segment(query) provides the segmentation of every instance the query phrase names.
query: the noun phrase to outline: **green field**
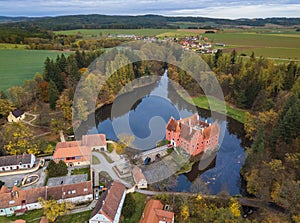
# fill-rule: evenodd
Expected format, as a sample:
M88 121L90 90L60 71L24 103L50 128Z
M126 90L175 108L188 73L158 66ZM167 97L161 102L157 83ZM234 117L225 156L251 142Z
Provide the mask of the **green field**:
M300 60L300 34L294 33L276 34L278 33L267 33L263 34L251 33L226 33L206 34L202 35L207 37L214 43L225 43L227 48L235 48L238 53L244 53L250 55L253 51L257 57L261 56L271 58L280 58ZM226 51L230 51L229 49Z
M29 50L7 49L0 49L0 75L1 79L0 86L0 90L6 90L10 87L23 84L25 80L33 78L36 72L43 73L44 62L46 57L55 58L62 53L57 51L35 50ZM64 52L64 54L69 55L69 52Z
M249 56L253 51L257 57L264 56L262 57L272 58L287 59L300 60L300 33L295 31L295 29L287 28L278 29L278 28L267 28L235 29L225 29L214 34L205 34L203 29L114 29L85 29L62 31L57 31L56 34L65 34L67 35L81 33L84 39L99 38L101 35L105 37L109 34L130 34L142 36L155 36L162 38L166 36L171 37L181 37L193 35L201 35L204 37L208 37L212 43L226 43L225 52L230 52L235 48L239 54L244 53Z

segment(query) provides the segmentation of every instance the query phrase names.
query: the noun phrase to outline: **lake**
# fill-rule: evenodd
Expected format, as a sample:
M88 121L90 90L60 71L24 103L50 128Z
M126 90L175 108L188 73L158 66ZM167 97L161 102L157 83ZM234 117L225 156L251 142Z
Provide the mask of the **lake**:
M88 129L88 133L102 133L106 134L107 139L118 140L118 134L136 135L133 144L136 149L145 150L155 147L156 143L165 137L165 126L171 116L177 119L187 117L197 112L202 120L207 120L208 122L217 121L219 125L224 127L223 135L219 137L223 139L215 158L203 166L199 166L199 162L196 162L190 172L176 176L175 184L169 189L173 191L191 191L191 187L197 187L197 183L201 182L209 194L217 194L222 191L226 191L231 195L240 194L244 194L241 182L240 170L244 163L245 159L245 148L246 141L244 137L245 133L242 124L230 118L224 120L216 118L212 120L210 111L198 108L188 103L179 96L165 73L158 81L151 85L139 88L121 95L117 97L112 105L106 105L102 107L95 112L97 128Z

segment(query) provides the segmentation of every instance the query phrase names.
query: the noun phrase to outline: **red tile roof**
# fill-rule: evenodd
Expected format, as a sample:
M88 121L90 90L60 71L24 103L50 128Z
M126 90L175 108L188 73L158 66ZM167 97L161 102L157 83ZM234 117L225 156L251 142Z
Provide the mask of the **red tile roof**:
M11 223L26 223L26 221L21 219L20 219L18 220L17 220Z
M146 179L140 168L137 166L135 166L132 171L133 175L133 177L136 183L138 183L142 180L146 180Z
M213 123L212 125L204 129L204 133L203 131L204 138L210 138L210 136L215 136L213 135L219 134L217 133L221 130L220 129L217 123Z
M106 136L103 134L93 134L89 135L83 135L81 143L81 145L90 147L97 146L105 146L106 144Z
M53 155L53 159L60 159L68 157L74 157L78 156L79 157L83 157L83 160L89 160L89 158L91 155L91 149L85 146L73 146L75 147L71 147L57 148L56 149Z
M158 200L154 200L152 199L147 203L142 216L140 220L140 223L159 223L160 220L163 220L167 222L172 222L173 217L174 219L174 214L175 213L163 210L163 204Z
M180 130L177 122L173 117L171 117L167 125L167 130L172 131L178 131Z
M56 146L56 149L59 148L76 147L77 147L81 145L81 141L69 141L67 142L58 142Z
M9 189L4 185L1 187L0 194L7 193L9 192Z
M42 187L25 190L21 190L20 188L15 187L10 191L6 193L0 193L0 209L9 207L20 206L24 200L26 204L30 204L38 202L38 198L41 197L45 199L50 196L57 200L64 198L69 198L91 194L92 194L92 184L91 180L86 182L79 183L68 185L64 185L52 187ZM83 190L87 187L87 191ZM72 193L75 189L76 193ZM62 193L65 192L65 194Z
M169 223L171 223L174 217L174 212L171 212L163 210L156 209L155 212L157 216L159 221L171 222Z
M91 216L92 217L99 213L99 214L103 214L105 216L111 221L113 222L114 219L118 209L120 203L126 188L123 184L117 181L114 181L111 185L107 191L103 192L102 196L101 194L102 199L99 199L93 212Z

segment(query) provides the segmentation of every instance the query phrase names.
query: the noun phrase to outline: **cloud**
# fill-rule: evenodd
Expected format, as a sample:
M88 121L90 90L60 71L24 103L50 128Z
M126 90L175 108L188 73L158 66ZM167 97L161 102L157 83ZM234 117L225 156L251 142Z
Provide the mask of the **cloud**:
M278 1L275 5L273 0L251 0L246 2L234 0L225 1L225 0L218 1L212 0L185 0L184 2L172 0L141 0L139 1L133 0L63 0L59 1L55 0L0 0L1 7L0 10L0 15L17 16L50 16L72 14L89 14L93 13L97 14L126 15L157 14L175 16L202 16L224 18L235 18L246 17L250 18L259 17L277 17L281 16L290 17L299 17L300 4L296 4L298 0L284 0Z

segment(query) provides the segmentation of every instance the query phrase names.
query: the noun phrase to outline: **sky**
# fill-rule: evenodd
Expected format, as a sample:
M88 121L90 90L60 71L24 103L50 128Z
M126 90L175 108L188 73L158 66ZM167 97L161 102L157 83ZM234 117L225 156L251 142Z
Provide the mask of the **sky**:
M0 0L0 16L50 16L82 14L94 14L117 15L138 15L153 14L169 16L193 16L234 19L241 18L255 18L278 17L300 17L300 0L251 0L247 1L241 0L186 0L182 1L178 0L96 0L12 0Z

